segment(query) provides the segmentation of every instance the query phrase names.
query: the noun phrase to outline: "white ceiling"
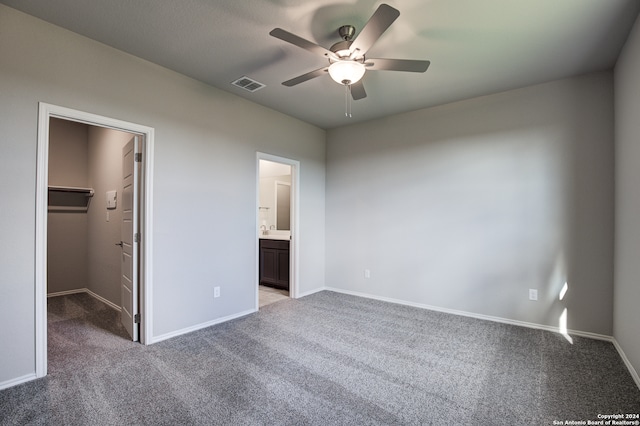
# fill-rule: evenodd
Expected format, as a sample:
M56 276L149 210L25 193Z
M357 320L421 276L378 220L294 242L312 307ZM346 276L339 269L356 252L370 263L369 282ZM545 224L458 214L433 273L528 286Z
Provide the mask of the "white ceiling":
M589 72L611 69L640 10L639 0L387 0L402 14L369 52L369 57L431 60L431 67L423 74L383 71L368 71L363 80L368 97L352 103L352 118L345 117L344 89L326 75L292 87L284 87L281 82L326 65L326 59L270 36L268 32L277 26L328 48L339 39L336 29L348 23L360 30L381 2L373 0L241 0L115 0L103 1L69 0L0 0L4 4L237 95L324 128L331 128L403 112L516 88ZM267 85L253 94L234 87L229 83L244 75Z

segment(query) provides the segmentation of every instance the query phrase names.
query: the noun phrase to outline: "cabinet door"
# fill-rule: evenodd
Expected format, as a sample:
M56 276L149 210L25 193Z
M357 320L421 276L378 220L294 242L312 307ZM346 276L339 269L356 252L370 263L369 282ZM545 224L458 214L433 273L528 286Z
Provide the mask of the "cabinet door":
M280 288L289 291L289 241L261 239L259 252L260 260L259 270L260 274L259 278L260 284Z
M278 269L277 271L278 262L277 262L279 250L275 249L262 247L260 251L260 283L270 285L276 284L278 280Z
M288 248L283 250L277 250L277 285L281 288L289 290L289 252Z

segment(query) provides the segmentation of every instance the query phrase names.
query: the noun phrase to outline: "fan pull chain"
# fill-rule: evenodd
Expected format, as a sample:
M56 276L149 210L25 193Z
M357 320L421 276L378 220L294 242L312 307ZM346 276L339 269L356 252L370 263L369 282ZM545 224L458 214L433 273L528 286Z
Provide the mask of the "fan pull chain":
M347 85L345 85L345 116L348 117L348 98L349 86Z
M345 85L345 116L350 118L352 117L351 108L351 85Z

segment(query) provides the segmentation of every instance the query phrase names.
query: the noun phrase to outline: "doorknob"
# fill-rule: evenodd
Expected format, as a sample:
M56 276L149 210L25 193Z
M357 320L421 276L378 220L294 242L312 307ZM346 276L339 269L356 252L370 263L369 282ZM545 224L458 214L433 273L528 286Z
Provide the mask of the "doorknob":
M122 247L123 247L123 243L121 240L119 243L115 243L115 245Z

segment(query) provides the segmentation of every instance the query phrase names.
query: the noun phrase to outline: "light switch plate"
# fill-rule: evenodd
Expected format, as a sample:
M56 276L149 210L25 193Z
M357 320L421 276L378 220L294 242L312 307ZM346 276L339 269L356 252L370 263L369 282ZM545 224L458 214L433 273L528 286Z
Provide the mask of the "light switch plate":
M115 209L117 206L117 191L113 190L111 191L107 191L106 194L106 205L107 209Z

